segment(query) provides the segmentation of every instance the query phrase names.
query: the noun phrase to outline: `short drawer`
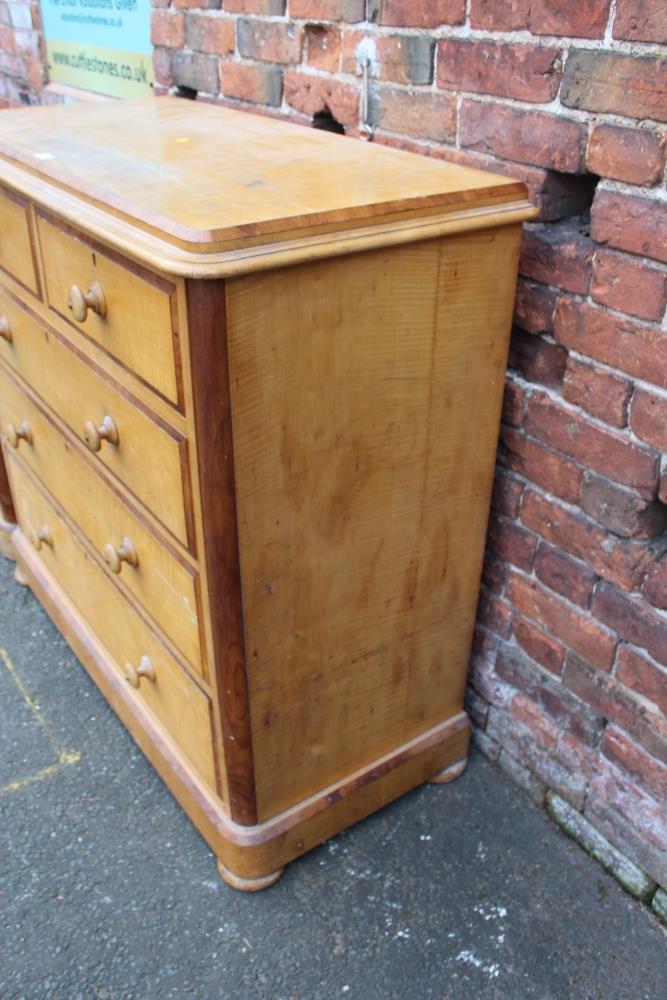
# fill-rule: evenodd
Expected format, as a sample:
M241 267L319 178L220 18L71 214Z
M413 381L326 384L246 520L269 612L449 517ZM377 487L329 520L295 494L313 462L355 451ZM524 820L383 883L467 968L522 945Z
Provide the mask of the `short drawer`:
M80 439L86 441L93 456L110 470L161 520L177 539L187 545L189 538L185 499L187 488L187 447L183 435L152 417L123 391L99 372L59 335L42 327L37 319L0 288L0 333L0 355L64 421Z
M163 545L141 520L99 475L94 465L83 452L71 444L49 418L1 367L0 369L0 419L2 428L20 429L26 423L29 429L28 437L5 438L7 446L16 444L21 456L108 564L110 572L116 572L131 592L196 670L203 673L199 629L199 585L197 572Z
M136 696L144 701L208 784L215 789L216 785L209 699L171 656L156 636L88 554L38 486L15 457L8 455L8 470L21 530L38 551L42 562L86 620L98 639L109 652L136 692Z
M178 341L175 328L174 287L165 279L153 275L141 267L123 263L120 259L93 246L84 239L39 216L38 226L48 306L76 326L128 369L174 404L179 402Z
M4 190L0 190L0 267L12 276L33 293L37 292L37 285L28 217L28 203L19 196Z

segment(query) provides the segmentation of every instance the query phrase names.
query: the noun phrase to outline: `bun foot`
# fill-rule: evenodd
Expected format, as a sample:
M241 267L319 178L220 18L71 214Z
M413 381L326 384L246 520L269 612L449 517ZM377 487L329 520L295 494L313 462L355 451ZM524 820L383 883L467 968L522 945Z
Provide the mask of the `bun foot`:
M28 587L29 583L28 579L25 575L18 562L15 567L14 576L16 582L23 586Z
M430 780L431 783L438 784L445 784L457 779L464 771L467 765L467 756L465 759L454 764L445 769L433 776Z
M223 880L234 889L245 892L256 892L268 888L277 882L282 874L284 869L282 868L263 876L256 878L244 878L235 874L225 867L220 860L217 864L218 871Z

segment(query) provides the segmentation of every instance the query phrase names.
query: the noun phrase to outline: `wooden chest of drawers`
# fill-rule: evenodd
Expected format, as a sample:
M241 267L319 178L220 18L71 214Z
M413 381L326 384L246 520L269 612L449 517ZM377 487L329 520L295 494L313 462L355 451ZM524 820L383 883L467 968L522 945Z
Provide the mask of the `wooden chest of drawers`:
M522 221L533 214L521 183L312 130L166 97L158 101L3 112L0 118L0 409L5 465L0 471L2 549L15 549L18 578L33 589L106 696L216 853L225 880L252 890L272 883L286 862L426 779L450 780L465 766L469 730L462 704L483 551Z

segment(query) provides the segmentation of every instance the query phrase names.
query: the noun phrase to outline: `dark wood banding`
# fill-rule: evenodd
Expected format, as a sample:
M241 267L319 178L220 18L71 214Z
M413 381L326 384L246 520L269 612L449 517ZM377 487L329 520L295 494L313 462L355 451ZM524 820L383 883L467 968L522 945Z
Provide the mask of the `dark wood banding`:
M192 370L193 400L203 524L205 558L214 649L214 659L218 682L223 738L223 749L228 780L230 810L233 820L242 825L257 823L257 813L243 623L237 522L224 282L188 282L186 286L188 324L191 334L190 353Z

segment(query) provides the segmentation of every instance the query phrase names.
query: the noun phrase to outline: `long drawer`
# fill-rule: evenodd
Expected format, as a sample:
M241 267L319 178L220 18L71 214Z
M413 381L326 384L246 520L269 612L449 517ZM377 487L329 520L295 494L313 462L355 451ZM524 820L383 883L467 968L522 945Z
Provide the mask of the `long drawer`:
M0 287L0 354L90 448L92 454L118 477L166 526L186 546L189 540L185 500L187 478L187 446L183 435L148 415L139 405L106 377L102 377L79 353L58 334L41 326L38 320L4 290ZM114 432L108 428L116 428L117 442L113 443Z
M47 569L64 590L123 672L139 698L143 699L212 789L216 787L211 724L210 702L202 690L191 680L91 557L19 461L9 453L8 468L20 529L36 548Z
M13 427L18 430L25 421L29 429L28 437L5 438L7 446L16 445L22 457L109 565L109 571L118 573L128 588L180 650L197 671L202 672L198 609L198 574L159 541L137 514L130 509L101 477L83 450L70 443L44 411L23 391L9 374L0 365L0 421L3 428Z
M37 286L28 218L28 203L18 195L12 194L3 189L0 193L0 267L6 271L32 292L36 292Z
M178 342L175 332L175 309L172 315L173 284L101 251L73 232L38 216L38 227L44 267L47 300L50 307L65 319L76 324L82 331L129 369L171 401L178 402L180 366L177 362Z

